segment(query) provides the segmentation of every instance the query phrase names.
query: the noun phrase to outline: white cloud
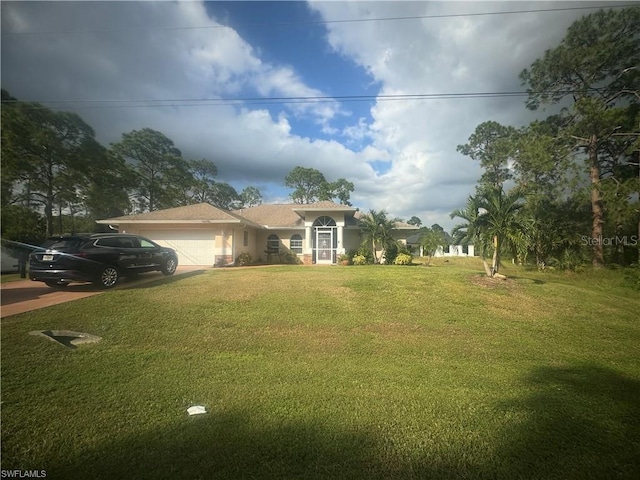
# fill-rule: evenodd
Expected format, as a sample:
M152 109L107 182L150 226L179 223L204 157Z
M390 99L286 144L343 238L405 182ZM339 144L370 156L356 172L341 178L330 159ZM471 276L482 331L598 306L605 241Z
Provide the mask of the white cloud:
M2 51L3 87L16 97L27 100L177 100L227 97L231 95L293 97L326 96L321 90L306 85L292 66L263 61L258 55L259 50L250 45L231 28L191 29L187 27L218 27L218 23L207 15L204 5L199 2L144 2L98 3L90 2L10 3L2 2L2 31L43 32L63 32L55 34L3 36ZM321 168L326 168L327 158L335 155L353 157L353 153L340 145L292 135L291 119L311 119L329 134L337 133L331 122L335 115L344 115L337 103L303 103L280 106L280 114L273 117L264 107L204 106L186 106L179 100L174 107L141 108L129 105L112 108L81 108L78 112L96 131L100 140L107 144L118 140L123 132L148 127L163 131L187 156L209 158L218 164L221 177L253 183L282 181L287 172L296 165L307 162ZM67 108L78 107L76 103L63 105ZM334 167L343 164L336 158ZM162 28L180 26L180 30Z
M362 208L383 208L406 219L414 214L447 227L449 211L462 206L480 174L479 166L456 152L456 145L465 142L477 124L489 119L516 125L529 121L521 99L386 101L379 99L370 111L370 118L354 117L351 124L337 128L335 121L347 119L348 112L336 102L296 103L267 109L264 105L178 106L153 108L123 107L77 110L105 143L117 141L123 132L148 127L163 131L190 158L208 158L217 163L222 180L259 185L271 199L282 198L281 184L286 173L297 165L318 168L331 180L342 176L357 184L351 201ZM307 85L294 65L262 58L262 45L252 45L231 28L220 26L199 2L2 2L2 86L17 98L31 100L101 99L116 100L200 99L242 95L294 97L326 96L321 87ZM327 24L326 47L366 70L381 95L519 90L518 73L562 38L569 23L584 12ZM312 2L311 7L325 19L370 18L511 9L509 3L413 2ZM300 120L315 123L325 139L295 133ZM47 35L6 35L7 31L55 31L68 33ZM390 169L378 177L368 162L389 162ZM546 6L550 4L518 3L518 9ZM157 27L217 27L213 28L172 30Z
M327 23L327 41L335 51L363 67L381 87L379 95L522 91L517 74L548 49L558 43L573 20L585 13L563 12L411 20L357 23ZM517 126L528 123L534 117L524 108L524 99L469 99L385 101L381 98L371 110L372 121L364 132L362 121L344 130L346 134L371 137L376 150L389 152L392 159L391 169L380 178L370 178L361 182L359 194L372 208L384 208L406 218L416 214L435 219L443 225L453 225L447 214L455 208L463 206L467 196L472 193L481 172L477 164L456 152L456 145L465 143L477 125L489 119ZM402 17L458 13L550 8L549 4L537 3L519 4L478 2L356 2L347 4L321 1L310 5L326 19ZM554 3L556 9L564 4Z
M349 142L354 143L358 143L360 142L369 136L369 131L370 127L367 123L366 118L360 117L357 123L346 127L341 132L342 136L346 137Z

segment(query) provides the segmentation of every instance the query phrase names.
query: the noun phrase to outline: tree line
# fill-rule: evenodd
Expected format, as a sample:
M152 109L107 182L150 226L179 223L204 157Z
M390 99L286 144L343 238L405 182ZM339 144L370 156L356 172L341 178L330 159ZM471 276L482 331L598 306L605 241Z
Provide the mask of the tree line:
M96 219L205 202L229 210L257 205L263 201L259 189L251 185L239 192L230 184L216 180L218 169L214 162L206 159L186 159L172 141L161 132L147 128L124 133L120 141L105 148L95 138L95 131L76 113L54 111L38 103L18 101L2 89L2 172L1 195L3 238L22 241L70 231L94 231Z
M294 189L290 196L294 203L303 204L308 204L320 201L336 201L344 205L351 206L350 199L350 195L354 190L354 184L344 178L340 178L334 182L328 182L323 173L316 169L297 166L289 172L285 178L285 186Z
M477 244L481 253L492 256L491 266L486 265L489 276L498 275L501 255L507 255L519 262L535 263L541 267L552 264L567 268L590 261L594 267L602 267L607 263L625 264L638 263L640 238L640 8L633 7L620 10L602 10L581 18L570 27L560 45L547 51L528 68L521 71L520 78L528 93L526 108L534 111L554 106L557 113L520 128L487 121L477 126L466 144L457 146L458 151L481 164L483 172L474 195L469 197L464 208L455 210L450 216L465 220L451 231L457 241Z

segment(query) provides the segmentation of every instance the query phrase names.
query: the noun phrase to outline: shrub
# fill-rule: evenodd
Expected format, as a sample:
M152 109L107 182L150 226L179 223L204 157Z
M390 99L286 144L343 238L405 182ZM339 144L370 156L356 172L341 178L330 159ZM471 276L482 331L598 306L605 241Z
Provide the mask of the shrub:
M291 252L286 252L282 254L281 253L279 259L281 263L288 264L298 264L302 263L300 259L299 259L297 255Z
M398 254L399 249L398 248L398 244L394 242L386 246L384 252L384 263L388 265L394 264L396 258Z
M399 242L398 245L398 253L401 253L411 255L413 256L413 248L407 245L403 244Z
M561 255L557 258L550 258L548 261L548 265L557 269L577 272L581 271L588 262L583 253L581 252L567 249L563 251Z
M252 262L252 258L250 254L245 252L240 254L236 257L236 258L235 262L236 266L246 266L251 264Z
M399 253L396 257L394 261L395 266L396 265L411 265L412 263L412 256L409 254L403 253Z
M345 265L351 264L351 257L346 254L340 254L337 259L338 263L341 264L347 264Z
M359 255L355 255L352 260L353 265L365 265L368 263L367 259L364 255L358 254Z
M353 256L359 255L360 256L364 256L366 260L366 264L373 264L374 262L374 257L372 251L366 246L362 245L356 252L357 253Z
M412 255L411 250L405 244L396 241L396 242L389 244L386 248L384 254L385 264L389 265L392 264L397 264L395 260L399 254Z
M217 258L214 264L214 267L218 267L218 268L227 266L227 263L225 257L219 257L221 258Z

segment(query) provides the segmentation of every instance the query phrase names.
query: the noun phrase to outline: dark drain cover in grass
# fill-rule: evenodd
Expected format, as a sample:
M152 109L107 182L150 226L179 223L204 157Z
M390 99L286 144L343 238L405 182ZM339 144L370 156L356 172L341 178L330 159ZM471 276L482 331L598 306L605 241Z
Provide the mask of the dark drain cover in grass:
M42 336L58 343L66 347L73 349L77 348L77 345L88 343L97 343L102 339L101 337L86 333L64 330L46 330L42 331L33 331L28 334Z

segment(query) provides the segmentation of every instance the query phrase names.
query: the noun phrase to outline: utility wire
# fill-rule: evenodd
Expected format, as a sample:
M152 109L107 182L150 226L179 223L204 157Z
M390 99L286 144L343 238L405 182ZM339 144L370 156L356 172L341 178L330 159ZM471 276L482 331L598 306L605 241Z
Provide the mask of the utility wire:
M178 98L156 99L141 99L121 100L113 99L91 100L31 100L28 102L65 103L76 103L115 102L125 103L132 102L146 102L150 103L161 102L220 102L271 101L275 102L284 101L309 101L313 102L326 100L331 101L359 100L380 99L413 99L448 97L471 97L491 95L507 96L528 94L528 92L520 91L505 91L503 92L480 92L458 93L437 93L373 95L347 95L325 96L303 96L281 97L249 97L227 98ZM1 103L23 103L23 100L6 100Z
M326 20L293 22L249 23L244 23L224 25L177 27L135 27L118 29L63 31L27 31L23 32L11 31L1 31L1 35L44 35L69 34L107 33L145 31L175 31L228 28L267 26L299 26L353 23L414 20L447 18L504 15L568 11L621 8L639 8L633 4L619 4L617 5L608 5L575 7L509 11L430 15L374 18Z
M1 104L28 104L32 103L47 104L50 109L98 109L121 108L164 108L187 107L210 107L236 105L274 105L297 104L345 103L352 102L407 101L494 98L525 97L531 94L543 94L544 92L510 91L500 92L441 93L431 94L363 95L323 96L289 97L252 97L208 99L204 98L194 99L155 99L118 100L114 99L92 100L3 100ZM30 109L44 108L42 106L34 105Z

